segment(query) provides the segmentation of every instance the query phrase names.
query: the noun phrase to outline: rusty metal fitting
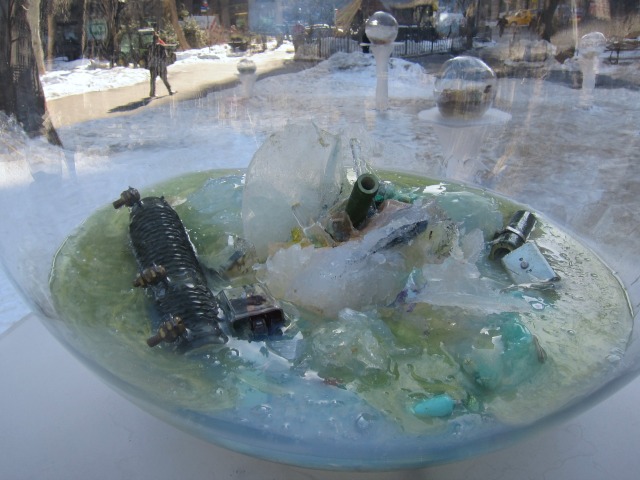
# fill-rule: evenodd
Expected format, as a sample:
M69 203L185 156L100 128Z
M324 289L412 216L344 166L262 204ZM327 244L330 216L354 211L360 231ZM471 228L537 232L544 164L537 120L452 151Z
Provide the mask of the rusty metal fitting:
M144 287L157 284L167 279L167 272L165 268L161 265L154 265L145 269L137 275L133 283L134 287Z
M176 316L170 316L169 320L161 324L156 334L148 338L146 342L149 347L154 347L162 342L173 342L186 331L186 327L180 317Z
M136 188L129 187L129 188L121 193L120 198L112 203L114 208L118 209L124 206L132 207L132 206L140 201L140 195Z

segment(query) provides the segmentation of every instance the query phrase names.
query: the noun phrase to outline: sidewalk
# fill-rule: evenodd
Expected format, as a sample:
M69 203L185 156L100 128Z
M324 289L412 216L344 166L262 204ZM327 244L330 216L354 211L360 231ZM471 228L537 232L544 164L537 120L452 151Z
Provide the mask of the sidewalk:
M68 96L47 101L47 106L53 125L57 128L94 119L139 113L141 109L151 108L168 103L200 98L213 91L229 88L239 84L236 62L197 63L173 65L169 67L169 81L173 89L178 92L170 97L159 77L156 81L156 92L158 96L153 99L149 98L149 82L146 81L135 85L113 89ZM257 55L250 58L256 62L258 79L277 74L292 73L309 68L315 64L307 62L293 62L292 55L261 58Z

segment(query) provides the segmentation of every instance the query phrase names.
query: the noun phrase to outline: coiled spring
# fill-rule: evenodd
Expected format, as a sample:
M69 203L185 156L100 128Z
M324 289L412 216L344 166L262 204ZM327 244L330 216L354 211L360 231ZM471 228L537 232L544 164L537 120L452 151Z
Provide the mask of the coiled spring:
M121 198L113 203L115 209L125 205L131 207L130 215L129 234L132 246L140 271L133 285L148 287L151 291L158 312L164 323L159 327L158 334L148 340L148 344L152 346L162 341L176 341L179 350L189 350L207 344L224 344L228 339L218 325L218 302L208 287L206 277L200 265L189 237L177 213L163 197L148 197L141 199L137 190L131 188L121 194ZM173 335L166 335L169 330Z

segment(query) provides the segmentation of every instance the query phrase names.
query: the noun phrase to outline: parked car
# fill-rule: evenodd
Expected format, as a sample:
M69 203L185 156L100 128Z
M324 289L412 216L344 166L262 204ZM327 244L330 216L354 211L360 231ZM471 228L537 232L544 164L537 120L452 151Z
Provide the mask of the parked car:
M535 17L534 11L530 10L519 10L513 13L508 13L506 16L507 25L512 26L529 26Z

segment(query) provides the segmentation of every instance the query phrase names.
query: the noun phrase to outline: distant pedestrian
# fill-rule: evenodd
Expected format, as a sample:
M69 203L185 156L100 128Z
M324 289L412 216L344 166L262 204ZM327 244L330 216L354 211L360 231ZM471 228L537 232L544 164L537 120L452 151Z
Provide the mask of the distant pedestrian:
M169 61L169 57L167 49L167 44L159 37L158 33L154 31L153 36L153 41L149 48L148 62L148 66L150 73L150 97L155 97L155 88L156 78L159 76L164 83L170 95L174 94L168 81L167 65Z
M305 27L299 22L297 22L292 29L293 43L294 47L294 51L297 52L300 46L304 44L305 40Z
M507 25L507 21L505 16L501 16L503 17L499 17L497 21L497 25L499 30L499 37L502 37L504 33L505 28Z
M543 23L542 18L542 13L538 12L534 18L532 20L529 26L531 32L538 33L540 33L540 28Z
M362 51L362 53L367 54L371 53L370 52L370 40L367 35L365 30L363 34L361 45Z

